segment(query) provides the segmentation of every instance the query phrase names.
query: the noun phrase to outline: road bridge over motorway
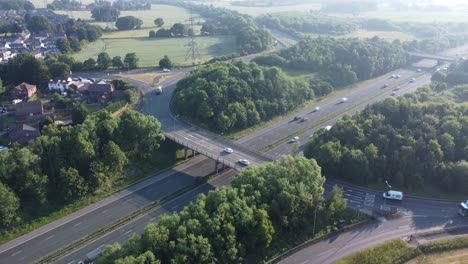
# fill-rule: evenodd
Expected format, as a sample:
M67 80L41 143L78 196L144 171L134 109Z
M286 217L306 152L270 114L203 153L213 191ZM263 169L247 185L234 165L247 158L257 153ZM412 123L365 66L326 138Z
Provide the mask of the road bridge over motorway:
M423 53L412 52L408 52L406 53L412 57L414 57L424 59L430 59L439 61L443 61L452 62L457 60L457 58L456 57L440 55L429 54Z

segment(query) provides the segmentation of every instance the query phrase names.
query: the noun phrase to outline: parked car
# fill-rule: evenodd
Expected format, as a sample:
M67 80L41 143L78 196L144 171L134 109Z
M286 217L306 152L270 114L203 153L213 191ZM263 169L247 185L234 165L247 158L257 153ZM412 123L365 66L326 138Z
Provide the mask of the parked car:
M250 163L251 162L245 159L241 159L237 162L240 163L241 165L248 166Z
M224 150L223 151L228 154L229 154L233 153L233 149L229 148L224 148Z
M300 137L296 136L292 138L288 141L291 143L293 143L299 140L299 138Z

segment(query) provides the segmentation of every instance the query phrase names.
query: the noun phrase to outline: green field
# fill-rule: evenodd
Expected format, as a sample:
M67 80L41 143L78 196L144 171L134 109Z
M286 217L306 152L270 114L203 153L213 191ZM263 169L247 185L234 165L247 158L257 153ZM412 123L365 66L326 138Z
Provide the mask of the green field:
M95 42L89 44L80 52L74 55L75 59L83 61L91 57L96 59L98 54L104 51L108 53L111 57L116 56L124 57L126 53L135 52L140 59L139 64L140 67L156 66L161 58L165 55L168 55L172 61L179 65L186 65L191 64L191 61L186 61L185 57L187 50L186 46L189 42L189 38L168 38L160 39L138 38L116 38L114 39L101 39ZM208 37L200 37L196 39L199 44L199 52L202 62L217 56L227 55L238 52L238 48L234 36L212 36Z
M258 7L254 7L240 6L230 5L229 2L210 2L213 6L218 7L222 7L233 10L237 11L240 13L247 14L252 16L256 16L269 13L273 13L289 11L298 11L319 10L322 5L314 3L309 4L287 5L280 6Z
M165 23L163 27L171 27L175 23L188 23L187 20L189 19L190 15L189 11L183 8L167 5L152 5L150 10L132 11L121 11L120 16L134 16L143 20L143 23L142 27L155 27L153 20L159 17L164 19ZM94 22L91 16L91 11L72 11L71 13L64 11L55 11L56 13L61 14L69 14L72 18L86 20L94 24L99 25L104 28L106 27L115 28L115 23L98 22ZM198 16L195 13L194 16Z
M377 18L386 20L414 22L424 23L437 22L468 22L468 17L464 11L460 10L455 10L451 12L428 12L406 11L401 11L385 10L384 9L371 12L366 12L362 13L358 16L347 15L339 14L330 14L333 15L354 18Z

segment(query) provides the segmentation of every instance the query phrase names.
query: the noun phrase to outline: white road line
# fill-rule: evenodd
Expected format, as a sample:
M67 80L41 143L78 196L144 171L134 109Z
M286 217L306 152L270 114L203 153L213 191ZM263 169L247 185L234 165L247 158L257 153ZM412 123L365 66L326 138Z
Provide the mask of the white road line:
M173 207L170 209L173 210L179 206L177 205Z
M53 235L48 237L44 240L48 240L54 237L56 235Z
M406 228L410 228L410 225L406 225L398 227L400 229Z
M74 263L74 260L73 260L68 263L66 264L70 264Z
M133 231L131 230L128 231L123 234L128 234Z
M11 255L12 256L14 256L19 254L24 250L21 250Z
M104 213L103 214L107 212L109 210L105 210L100 213Z
M76 224L75 223L74 227L80 226L79 225L83 222L80 222Z
M149 220L151 222L155 220L155 217L154 217Z
M335 250L336 250L336 248L332 248L318 255L319 257L326 254L330 253Z
M310 262L308 260L303 262L300 264L305 264Z

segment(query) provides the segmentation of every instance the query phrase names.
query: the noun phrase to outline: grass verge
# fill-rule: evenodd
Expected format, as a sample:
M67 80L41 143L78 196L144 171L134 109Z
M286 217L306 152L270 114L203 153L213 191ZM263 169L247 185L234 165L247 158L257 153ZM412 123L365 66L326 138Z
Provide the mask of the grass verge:
M99 201L111 195L132 185L154 176L173 167L185 162L182 149L176 144L170 141L166 141L161 144L160 150L156 154L155 160L159 160L157 165L149 164L135 164L129 166L135 167L138 171L133 177L122 177L116 180L111 188L97 194L79 200L71 204L67 205L44 216L35 219L13 229L0 234L0 244L2 244L28 233L47 224L59 219L69 214L79 210L91 204Z
M402 255L407 254L413 251L415 249L407 244L407 243L400 239L395 239L367 249L363 250L345 258L337 262L337 264L361 264L394 263L391 261Z

